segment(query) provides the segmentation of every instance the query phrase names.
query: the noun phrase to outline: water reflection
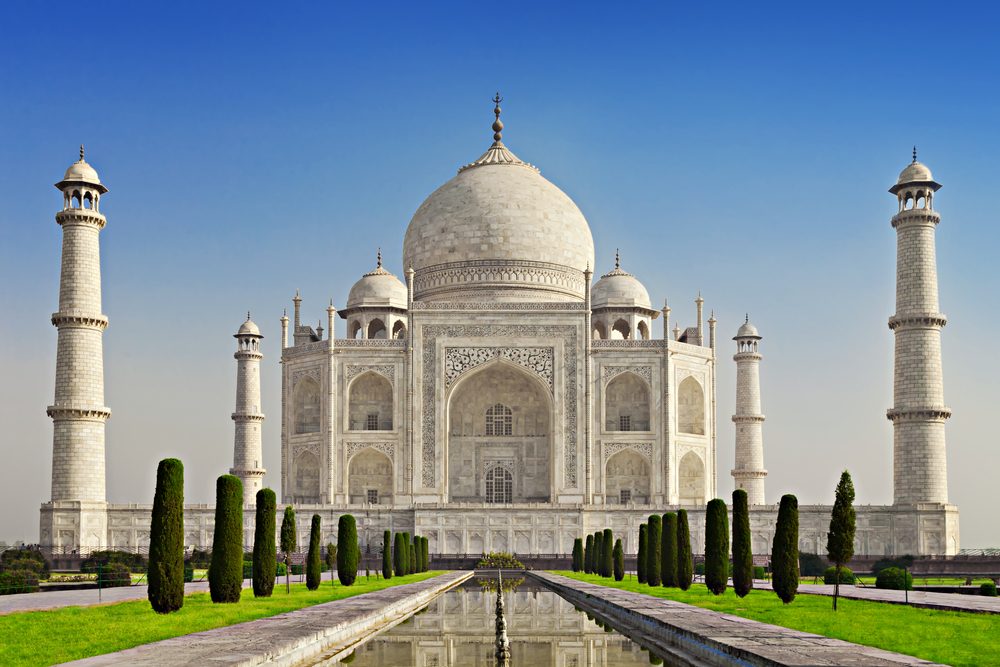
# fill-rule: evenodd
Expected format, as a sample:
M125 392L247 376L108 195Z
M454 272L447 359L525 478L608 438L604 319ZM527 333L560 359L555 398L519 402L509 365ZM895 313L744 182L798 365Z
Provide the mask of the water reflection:
M437 598L426 608L400 624L372 638L339 664L349 663L359 667L496 667L496 578L485 584L475 578ZM663 663L638 644L576 608L570 603L528 578L513 589L504 581L505 614L513 667L630 667Z

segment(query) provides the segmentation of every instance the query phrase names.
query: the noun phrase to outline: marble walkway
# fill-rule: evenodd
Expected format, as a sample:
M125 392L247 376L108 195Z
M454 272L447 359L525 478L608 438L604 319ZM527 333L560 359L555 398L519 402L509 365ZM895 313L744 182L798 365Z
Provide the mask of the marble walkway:
M943 610L1000 614L1000 597L990 597L978 595L916 591L910 590L908 594L909 606ZM889 603L906 604L907 593L903 591L879 589L872 587L842 586L840 588L840 597ZM798 593L805 594L833 596L834 585L816 584L799 584ZM769 582L755 582L755 587L770 588Z
M676 650L712 665L822 666L881 667L928 665L936 664L913 657L746 619L660 598L583 582L545 572L530 572L536 577L571 601L596 611L627 631L636 631L662 648Z
M122 651L89 658L65 664L84 667L128 666L151 667L169 667L193 665L211 665L215 667L249 667L255 665L291 666L323 653L346 649L373 631L398 621L424 606L442 592L460 584L475 574L470 571L453 571L419 582L400 585L369 593L313 606L270 617L151 643Z

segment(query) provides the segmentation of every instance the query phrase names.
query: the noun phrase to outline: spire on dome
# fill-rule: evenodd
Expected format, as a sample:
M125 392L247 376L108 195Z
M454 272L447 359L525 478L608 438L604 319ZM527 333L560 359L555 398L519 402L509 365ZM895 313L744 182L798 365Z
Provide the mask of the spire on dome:
M370 276L393 275L382 267L382 256L380 246L377 251L377 263L376 268L369 272L363 274L363 277Z
M501 109L500 104L503 100L498 91L493 99L495 120L492 125L494 142L489 149L475 161L460 168L459 173L471 168L487 165L509 165L526 167L538 171L536 167L522 161L505 146L502 141L502 132L504 125L500 119Z
M916 145L913 146L912 157L912 162L915 163L917 162L917 149Z
M615 260L615 266L613 270L603 275L602 278L613 276L630 276L632 275L621 269L620 252L616 247Z
M377 254L377 268L381 268L382 266L382 258L381 251L380 247L378 247Z
M499 105L503 100L498 90L493 100L495 105L494 112L495 116L495 120L492 126L494 133L493 137L495 142L500 142L502 137L503 124L500 120L501 108Z
M620 253L619 249L616 248L615 265L615 269L619 269L620 267Z
M80 161L83 162L84 160L84 156L85 152L83 143L82 145L81 143L79 153L80 157Z

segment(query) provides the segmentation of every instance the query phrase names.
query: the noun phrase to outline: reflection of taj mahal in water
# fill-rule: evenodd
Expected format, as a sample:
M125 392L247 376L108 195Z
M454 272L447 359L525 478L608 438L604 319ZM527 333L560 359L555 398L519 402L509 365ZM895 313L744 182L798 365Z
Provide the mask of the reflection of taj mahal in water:
M282 395L266 411L281 421L280 496L297 507L305 530L311 513L319 512L331 540L338 515L347 510L361 519L362 540L381 541L381 529L410 530L429 537L431 553L470 553L507 549L522 554L568 554L574 538L608 525L622 535L627 551L635 552L638 526L652 510L689 506L695 543L700 543L703 504L718 494L716 448L717 321L704 313L700 295L690 308L679 309L653 308L647 289L615 259L614 266L594 280L595 254L589 225L572 199L504 146L497 105L493 145L427 198L413 216L402 243L403 281L383 267L382 258L352 286L344 308L326 307L326 327L303 324L301 296L294 297L293 318L281 318ZM894 505L859 508L857 553L956 553L958 546L957 508L947 504L940 366L934 235L939 216L929 205L937 184L915 158L894 187L901 207L893 221L900 243L897 315L891 320L897 342ZM104 546L141 547L148 539L148 507L105 505L103 458L104 419L100 339L107 320L101 313L97 236L105 221L97 206L106 189L82 157L59 184L66 206L56 217L65 232L60 312L52 317L60 335L54 423L53 500L42 508L42 543L60 548ZM769 552L779 489L766 496L759 373L761 335L747 319L733 338L737 371L736 458L730 474L750 496L755 552ZM238 332L235 473L244 480L248 504L263 481L259 363L279 345L264 343L258 326L248 318ZM828 528L829 507L801 507L802 550L822 553ZM186 511L187 544L210 543L211 507L191 507ZM347 336L333 335L338 314Z

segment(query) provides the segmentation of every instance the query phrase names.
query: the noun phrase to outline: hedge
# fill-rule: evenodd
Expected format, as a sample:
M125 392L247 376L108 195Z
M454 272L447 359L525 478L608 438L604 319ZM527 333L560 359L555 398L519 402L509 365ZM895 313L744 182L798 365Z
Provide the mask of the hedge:
M661 560L662 520L660 515L655 514L648 517L647 540L647 558L646 573L647 583L651 586L661 586Z
M257 492L256 497L255 535L253 549L253 592L255 597L270 597L273 591L277 569L276 562L275 528L276 520L276 496L273 490L264 487Z
M582 538L575 538L572 551L572 571L579 572L583 570L583 543Z
M706 510L705 549L705 582L707 587L714 595L721 595L727 588L729 576L728 568L729 564L729 531L727 509L725 502L721 499L716 498L709 501Z
M591 534L586 537L584 556L584 564L585 562L584 570L586 574L594 574L594 536Z
M143 556L130 552L114 550L103 550L93 552L81 562L81 572L88 573L97 573L99 564L102 568L112 563L119 563L128 568L130 572L147 572L147 561ZM48 572L46 563L46 574L44 578L48 578Z
M603 531L602 550L601 548L602 561L600 574L604 577L612 577L614 573L614 556L613 552L614 544L613 532L610 528L606 528Z
M644 522L639 528L637 559L637 578L639 583L646 583L646 576L647 526Z
M624 577L624 554L621 540L619 537L615 542L613 549L613 576L616 581L622 581Z
M912 576L907 570L894 567L890 567L882 570L877 574L875 584L878 589L904 590L912 590Z
M980 585L980 594L986 596L990 596L995 597L998 595L996 583L992 582L985 582Z
M507 552L491 552L488 554L484 554L481 559L477 562L476 569L524 569L524 565L512 554Z
M0 572L0 595L37 592L39 586L39 580L37 574L31 570L15 570L11 569Z
M840 578L840 583L849 585L855 583L854 575L852 570L846 567L841 567ZM829 566L824 573L824 584L835 584L837 579L836 568L835 566Z
M231 603L240 601L243 578L243 493L241 479L229 474L220 476L217 480L215 517L211 565L209 569L209 581L211 598L214 603Z
M183 509L183 463L174 457L160 460L158 465L150 528L150 539L147 598L156 613L168 613L181 609L184 599L184 532Z
M677 553L678 567L678 587L684 590L689 590L693 579L693 561L690 540L690 533L687 513L685 509L679 509L677 513L678 519L677 539L678 545Z
M733 564L732 573L734 591L738 597L745 597L753 587L754 570L749 516L748 495L744 489L735 489L732 495L732 560Z
M382 561L382 576L386 579L391 579L393 575L392 561L391 556L392 549L391 538L391 531L385 530L383 534Z
M99 588L105 588L132 586L131 575L129 568L122 563L114 562L101 568L99 575Z
M357 577L359 559L360 555L358 541L356 522L352 514L340 515L338 526L337 564L338 578L342 585L349 586L353 584Z
M662 515L661 538L661 584L666 587L677 587L677 515L671 511Z
M394 534L394 539L393 560L395 573L400 576L405 576L406 573L404 563L404 559L403 534L398 532Z

